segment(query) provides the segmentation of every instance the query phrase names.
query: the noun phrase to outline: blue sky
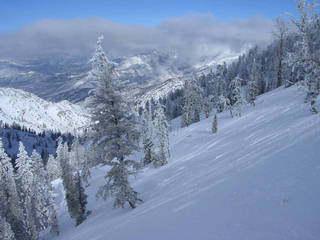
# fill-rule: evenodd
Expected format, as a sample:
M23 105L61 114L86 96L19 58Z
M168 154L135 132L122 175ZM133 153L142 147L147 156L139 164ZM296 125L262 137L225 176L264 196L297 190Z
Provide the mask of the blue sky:
M264 18L274 18L286 12L296 13L294 0L230 0L187 0L183 1L165 0L136 0L89 0L91 1L78 0L0 0L0 30L14 30L26 24L31 24L44 19L62 19L85 18L95 17L107 19L114 22L126 24L139 24L149 26L153 26L157 25L164 19L179 17L197 13L211 13L219 20L227 21L232 20L247 19L256 16L260 16Z

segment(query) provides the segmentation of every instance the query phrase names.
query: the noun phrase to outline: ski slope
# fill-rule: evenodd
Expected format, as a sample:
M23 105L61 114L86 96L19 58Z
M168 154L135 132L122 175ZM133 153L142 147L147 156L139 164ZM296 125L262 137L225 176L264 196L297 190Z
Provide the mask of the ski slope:
M244 106L242 118L231 118L227 112L218 115L218 134L211 134L212 117L183 129L175 128L171 133L171 159L168 165L159 169L147 168L132 181L133 186L139 193L144 202L135 209L112 209L112 201L96 200L95 196L98 186L102 184L106 168L97 166L92 172L91 185L87 190L89 197L88 208L93 212L84 223L76 228L68 216L62 190L61 182L55 181L56 199L59 208L60 236L53 239L73 240L171 240L175 239L192 240L281 240L320 240L320 115L313 115L308 111L309 107L303 101L305 94L294 87L286 89L281 88L259 97L255 107ZM43 239L52 239L50 235L43 233Z

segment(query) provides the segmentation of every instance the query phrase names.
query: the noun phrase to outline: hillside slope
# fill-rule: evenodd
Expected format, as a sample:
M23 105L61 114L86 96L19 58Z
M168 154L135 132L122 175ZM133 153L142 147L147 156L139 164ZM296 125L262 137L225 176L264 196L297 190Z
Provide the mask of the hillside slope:
M9 124L16 123L39 132L47 130L59 131L63 133L67 132L71 132L86 125L89 118L87 113L79 106L66 101L62 101L57 103L48 102L30 93L21 90L10 88L0 88L0 122Z
M95 199L96 188L102 184L106 168L93 168L91 185L87 190L89 196L89 208L93 211L85 222L75 228L66 211L66 205L63 199L61 182L55 182L61 232L57 239L72 240L124 240L129 239L136 240L193 239L210 240L256 239L263 240L277 239L304 240L320 239L320 190L319 186L320 174L320 116L309 114L307 105L303 103L304 93L298 91L295 86L287 89L277 89L258 98L256 107L245 106L242 118L231 119L228 113L219 114L218 133L214 135L210 132L212 117L184 129L175 129L171 134L171 148L172 158L168 165L159 169L147 168L132 181L144 202L135 209L112 209L112 201L105 202ZM47 235L43 235L44 239L52 239Z

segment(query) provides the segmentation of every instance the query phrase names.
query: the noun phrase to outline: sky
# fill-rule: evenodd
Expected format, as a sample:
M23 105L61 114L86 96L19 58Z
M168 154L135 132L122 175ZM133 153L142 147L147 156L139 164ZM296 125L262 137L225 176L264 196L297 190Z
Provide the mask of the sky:
M103 18L114 22L126 24L138 24L148 26L154 26L159 24L165 19L178 17L198 13L210 13L220 20L225 20L246 19L257 16L265 18L274 18L286 12L296 13L294 0L270 0L266 1L254 0L187 0L185 1L163 0L75 0L0 0L0 30L14 30L26 24L30 24L45 19L62 19L85 18Z
M249 45L265 45L271 41L271 35L273 24L273 19L288 12L296 14L295 5L295 0L270 0L266 1L254 0L187 0L183 1L165 0L86 0L0 0L0 54L7 56L11 55L28 56L32 54L58 54L67 53L73 55L88 55L92 50L98 35L105 34L105 51L115 55L129 54L147 49L173 50L184 54L188 52L188 59L192 56L200 56L206 54L216 54L222 52L232 52L238 54Z

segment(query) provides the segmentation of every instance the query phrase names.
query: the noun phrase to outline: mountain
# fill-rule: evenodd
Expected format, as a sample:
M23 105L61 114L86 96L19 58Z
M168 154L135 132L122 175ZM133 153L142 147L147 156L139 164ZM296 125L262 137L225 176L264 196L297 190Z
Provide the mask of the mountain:
M102 185L107 168L99 166L92 169L90 187L86 190L88 195L88 207L92 212L84 223L75 227L67 212L61 180L54 181L60 231L60 235L56 239L63 240L106 239L121 240L125 239L142 240L185 239L218 240L251 239L268 240L272 239L311 240L320 238L319 224L320 214L320 189L317 184L320 178L320 147L320 116L310 114L309 107L304 101L305 94L294 86L290 88L279 88L258 97L255 107L244 105L242 118L231 118L228 112L218 114L218 134L211 134L212 116L186 128L179 129L180 120L176 119L171 122L173 130L170 134L171 148L171 158L167 166L159 168L148 167L131 180L133 186L139 193L144 202L135 209L126 208L120 209L112 209L112 198L107 203L95 197L98 187ZM42 232L43 239L52 239L50 235ZM139 159L139 153L135 157Z
M56 102L66 100L73 102L78 102L84 100L89 94L91 89L95 88L95 83L90 72L91 66L87 58L80 58L67 56L59 57L36 57L25 59L0 59L0 87L5 87L18 88L32 93L44 99ZM178 79L193 72L199 73L208 71L213 68L216 64L233 60L236 56L207 56L202 58L199 64L195 66L186 63L178 56L174 54L156 50L150 50L132 56L116 57L112 57L111 60L116 63L120 79L123 82L134 92L139 92L141 88L157 87L169 79Z
M69 132L73 133L74 129L78 129L87 125L89 120L87 112L81 107L65 100L57 103L46 101L33 94L16 89L10 88L0 88L0 122L10 124L16 123L21 126L24 126L38 132L45 130L59 131L63 133Z

